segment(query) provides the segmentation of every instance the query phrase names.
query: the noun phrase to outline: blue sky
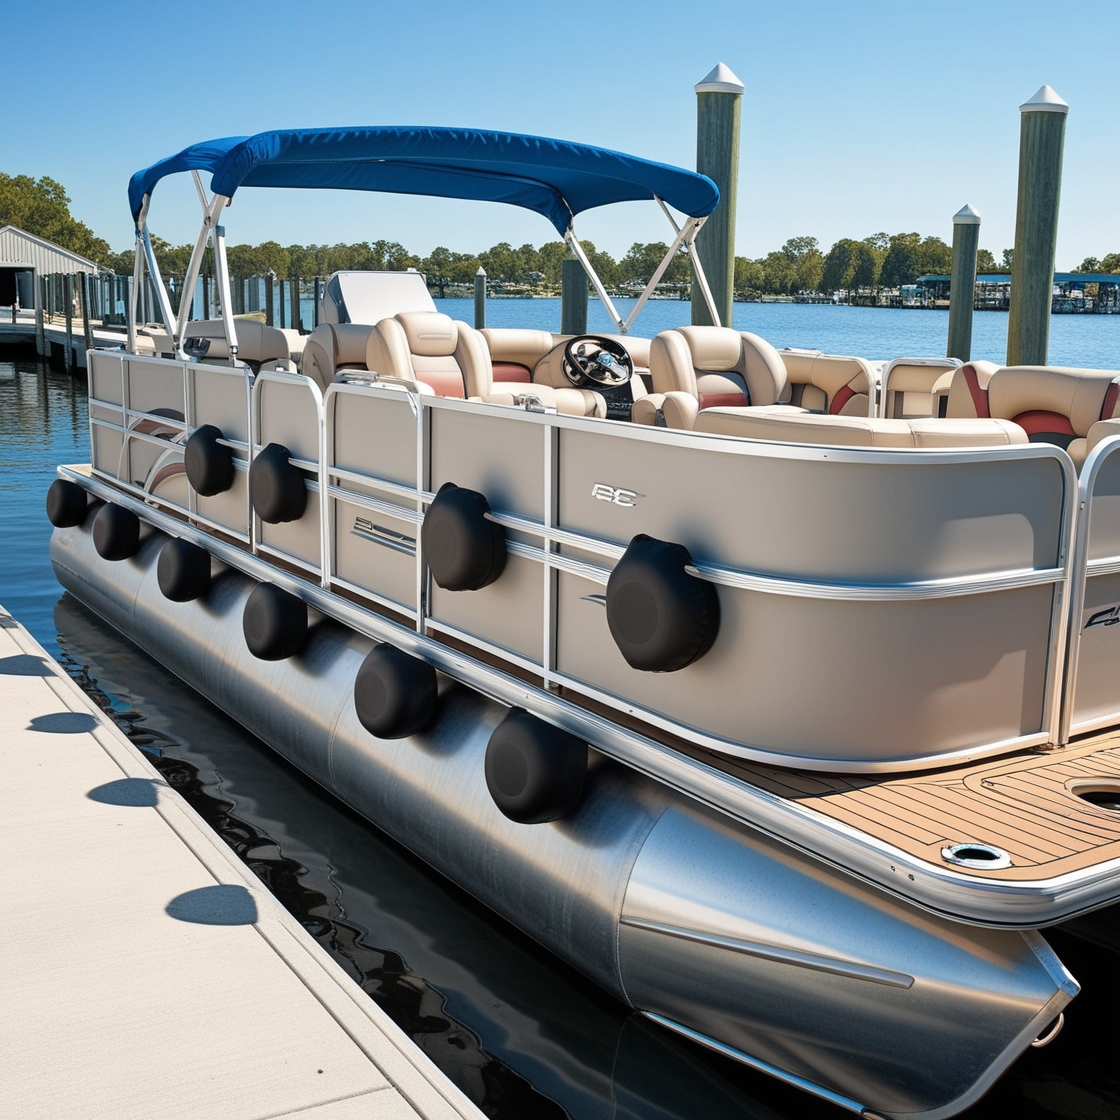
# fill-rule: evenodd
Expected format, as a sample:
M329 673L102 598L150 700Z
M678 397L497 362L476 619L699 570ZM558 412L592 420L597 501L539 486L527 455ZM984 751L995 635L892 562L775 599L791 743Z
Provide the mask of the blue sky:
M480 0L420 4L315 0L185 5L56 0L50 16L4 63L10 99L0 131L0 171L56 177L69 189L73 212L119 249L132 242L125 190L131 172L200 139L273 128L349 124L452 124L530 132L598 144L687 167L695 162L695 83L722 60L745 82L736 251L757 257L794 235L815 235L826 249L837 237L909 230L951 238L951 215L968 201L984 215L980 243L996 252L1013 243L1020 104L1047 82L1069 102L1058 255L1059 270L1120 248L1120 71L1120 3L1063 9L1052 2L820 3L566 1L555 6ZM300 243L392 239L421 254L440 244L462 251L480 250L499 240L540 243L555 236L543 218L498 205L377 196L244 189L225 218L229 241ZM576 225L583 236L619 255L634 241L663 239L668 226L652 205L630 204L584 215ZM194 240L197 206L190 183L167 181L156 192L150 227L174 243Z

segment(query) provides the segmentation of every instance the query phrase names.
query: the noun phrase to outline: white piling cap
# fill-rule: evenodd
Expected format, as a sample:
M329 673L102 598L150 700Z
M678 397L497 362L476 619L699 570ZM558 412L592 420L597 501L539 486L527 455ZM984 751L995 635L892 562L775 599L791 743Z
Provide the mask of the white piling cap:
M706 92L729 93L741 95L744 91L744 85L730 69L724 63L720 62L694 87L697 94Z
M486 277L487 273L481 264L476 271L476 276Z
M1047 111L1068 114L1069 106L1049 85L1043 85L1032 98L1020 106L1021 112Z
M969 204L967 204L953 216L953 224L979 225L981 221L981 215Z

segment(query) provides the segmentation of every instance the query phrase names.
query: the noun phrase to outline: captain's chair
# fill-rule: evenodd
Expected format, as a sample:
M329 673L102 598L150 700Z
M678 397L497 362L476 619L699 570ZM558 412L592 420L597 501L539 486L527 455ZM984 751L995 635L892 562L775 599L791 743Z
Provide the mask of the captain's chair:
M256 373L263 368L284 368L289 360L289 343L281 331L251 319L237 318L235 326L238 343L238 359L245 362ZM209 361L227 359L229 354L224 320L219 319L188 322L183 338L189 349L193 339L207 340L204 358Z
M691 326L663 332L652 340L649 360L653 393L634 402L632 417L635 422L691 429L699 410L714 407L767 406L787 403L790 398L790 385L784 364L775 348L757 335L728 328L709 326Z
M365 360L369 371L416 385L419 391L429 387L436 395L511 404L528 396L536 397L541 404L566 414L584 416L604 414L605 406L599 394L575 389L562 389L523 381L495 382L490 354L483 336L467 324L437 312L403 312L380 322L369 334Z

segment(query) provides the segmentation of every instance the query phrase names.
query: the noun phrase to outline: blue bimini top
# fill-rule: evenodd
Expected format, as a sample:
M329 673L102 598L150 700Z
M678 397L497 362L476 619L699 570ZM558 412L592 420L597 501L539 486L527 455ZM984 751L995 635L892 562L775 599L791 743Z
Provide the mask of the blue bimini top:
M707 217L719 202L718 188L707 176L617 152L556 139L470 129L410 127L271 130L248 137L231 137L195 144L134 174L128 184L132 217L138 220L144 199L164 176L188 170L211 171L211 191L231 198L240 186L361 190L504 202L542 213L563 236L576 213L609 203L658 198L689 217Z

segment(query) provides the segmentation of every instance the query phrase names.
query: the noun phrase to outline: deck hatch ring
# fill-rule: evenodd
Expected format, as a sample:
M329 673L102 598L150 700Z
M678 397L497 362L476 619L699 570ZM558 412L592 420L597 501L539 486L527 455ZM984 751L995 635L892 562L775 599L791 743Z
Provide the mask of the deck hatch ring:
M1071 793L1083 801L1097 809L1110 812L1120 812L1120 781L1112 780L1099 780L1076 782L1069 787Z
M1011 858L1004 850L982 842L967 842L945 846L941 851L942 859L949 863L972 869L993 870L1004 869L1012 866Z

